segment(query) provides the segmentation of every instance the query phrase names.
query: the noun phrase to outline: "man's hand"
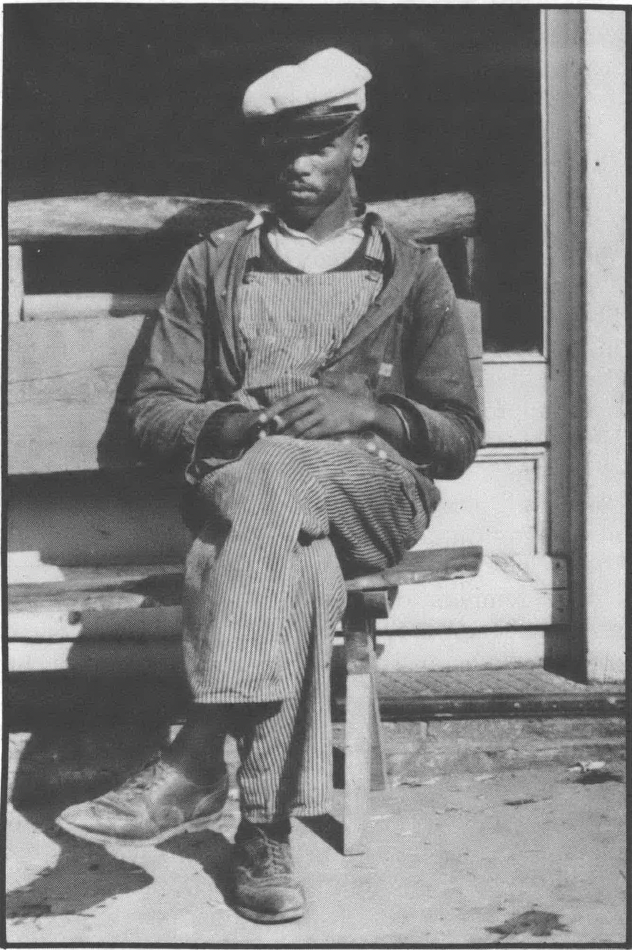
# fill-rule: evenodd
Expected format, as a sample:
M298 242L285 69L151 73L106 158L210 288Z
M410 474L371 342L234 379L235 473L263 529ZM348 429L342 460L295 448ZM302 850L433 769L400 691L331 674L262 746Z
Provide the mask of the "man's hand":
M221 432L221 442L224 447L235 450L239 449L252 440L257 432L266 422L261 411L248 411L246 412L235 412L228 414L222 419Z
M351 393L341 388L315 386L303 390L280 400L265 410L265 414L274 426L273 431L277 433L310 440L326 438L341 434L358 432L373 428L376 422L378 406L368 395Z
M229 411L220 410L209 418L198 438L196 450L196 457L201 458L217 455L221 457L229 458L236 455L247 446L259 435L264 434L267 424L267 417L260 411L249 411L245 410Z

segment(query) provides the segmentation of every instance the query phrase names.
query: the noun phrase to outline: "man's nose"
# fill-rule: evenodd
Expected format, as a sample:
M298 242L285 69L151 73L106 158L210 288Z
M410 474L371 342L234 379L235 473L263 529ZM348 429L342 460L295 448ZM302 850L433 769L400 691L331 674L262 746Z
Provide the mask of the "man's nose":
M289 168L296 177L303 177L309 175L311 168L311 157L307 154L299 154L290 159L289 164Z

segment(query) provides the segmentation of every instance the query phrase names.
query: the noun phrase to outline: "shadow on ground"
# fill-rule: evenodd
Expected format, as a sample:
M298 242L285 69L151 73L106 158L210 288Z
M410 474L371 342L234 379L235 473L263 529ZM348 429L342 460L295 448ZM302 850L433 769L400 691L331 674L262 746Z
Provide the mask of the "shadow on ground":
M107 712L99 702L92 703L85 693L76 702L51 717L41 716L39 723L29 723L31 733L21 753L13 785L11 805L27 823L42 833L60 849L55 865L38 871L30 882L7 894L7 919L31 918L49 915L85 915L111 897L147 887L154 879L135 863L113 856L104 846L74 838L55 825L55 817L68 805L94 798L113 788L149 760L168 740L170 723L174 721L171 707L146 702L147 696L138 696L135 710L121 697L120 716L112 714L112 704ZM17 842L7 840L8 859L28 867L29 855L16 853ZM8 726L16 732L23 724L18 722Z

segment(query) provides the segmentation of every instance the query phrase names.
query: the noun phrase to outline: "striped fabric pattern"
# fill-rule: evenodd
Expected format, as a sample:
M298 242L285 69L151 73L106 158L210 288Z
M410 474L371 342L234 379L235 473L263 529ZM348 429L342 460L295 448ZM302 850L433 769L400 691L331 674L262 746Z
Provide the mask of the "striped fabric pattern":
M399 456L390 447L378 457L366 438L314 441L271 436L255 444L244 456L213 471L203 479L198 491L207 513L206 526L194 542L187 560L183 603L185 664L194 699L199 703L235 703L236 728L241 764L238 774L242 814L251 821L271 821L290 814L311 815L324 813L330 805L332 764L329 689L330 658L335 628L346 606L344 575L373 571L394 563L420 538L428 522L414 476L398 462ZM377 296L382 286L383 245L379 231L372 229L357 254L334 271L305 274L283 264L255 230L249 251L252 262L238 296L242 341L245 351L245 381L237 399L254 409L314 383L314 373L341 343Z
M362 258L362 266L342 267L319 273L301 273L279 262L279 270L249 270L238 294L241 341L244 349L246 370L242 389L236 398L249 408L266 407L278 399L314 384L314 374L339 347L379 294L383 281L381 269L375 266L384 259L382 240L376 229L371 229ZM249 256L257 259L261 255L260 233L257 229L252 235Z
M241 458L206 477L200 489L208 507L208 525L195 541L187 561L184 602L185 665L196 702L263 704L248 727L238 739L243 761L239 775L242 813L252 821L269 821L287 814L321 814L328 806L331 788L331 729L329 719L329 664L335 627L341 616L346 602L343 573L372 571L394 563L420 538L428 523L413 475L390 458L378 458L359 442L309 441L275 435L259 442Z

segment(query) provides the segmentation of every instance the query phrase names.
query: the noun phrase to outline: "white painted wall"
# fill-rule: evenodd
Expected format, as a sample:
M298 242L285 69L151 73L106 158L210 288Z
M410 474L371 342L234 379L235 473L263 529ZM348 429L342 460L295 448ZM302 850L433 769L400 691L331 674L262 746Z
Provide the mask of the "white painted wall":
M585 560L587 659L589 679L600 681L623 679L625 670L625 525L626 521L625 464L625 260L626 238L626 158L625 154L626 102L625 12L609 10L585 10L585 139L586 143L585 304Z

